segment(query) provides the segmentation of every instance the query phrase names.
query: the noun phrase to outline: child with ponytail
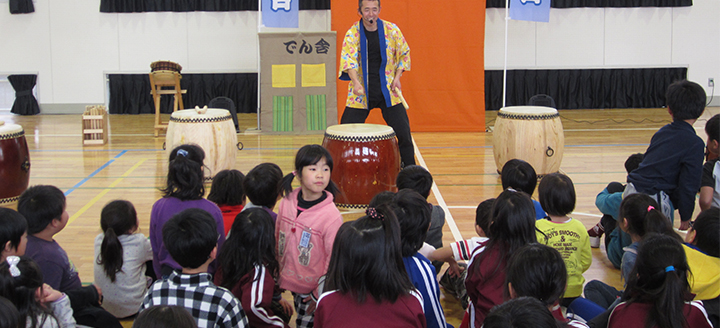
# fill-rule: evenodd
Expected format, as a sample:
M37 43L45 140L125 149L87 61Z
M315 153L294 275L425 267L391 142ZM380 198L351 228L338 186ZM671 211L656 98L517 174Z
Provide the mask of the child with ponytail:
M632 242L629 246L625 247L621 267L622 277L625 282L629 281L631 272L635 264L638 247L645 236L650 233L664 234L682 243L680 236L675 233L673 229L670 221L662 212L658 204L652 197L639 193L629 195L621 202L619 228L623 231L630 235ZM622 295L622 292L615 289L615 288L597 280L594 280L587 283L584 289L586 298L604 308L611 308L619 302L618 298Z
M174 215L186 209L195 208L204 210L211 214L215 221L220 236L217 242L218 249L224 243L226 235L224 229L223 216L219 207L214 203L204 198L205 192L203 168L205 155L203 149L196 145L190 144L183 144L175 148L170 152L166 187L161 189L164 197L155 202L151 211L149 235L153 252L153 266L157 278L170 276L170 272L183 269L170 255L163 242L162 228ZM215 273L215 261L209 267L209 273Z
M15 327L42 328L72 328L76 327L69 298L64 294L43 283L43 275L37 264L31 259L27 257L20 257L12 255L7 257L4 261L0 262L0 296L7 298L15 305L19 313L20 322ZM0 313L0 316L5 316L5 313Z
M682 245L676 238L665 235L651 234L643 241L638 250L636 262L628 281L627 286L622 298L624 301L615 307L610 315L608 323L608 328L621 327L638 327L679 328L683 327L702 328L712 328L701 302L692 300L688 278L690 272Z
M97 285L102 288L104 298L103 307L117 318L125 318L136 314L147 292L149 282L146 276L146 262L152 261L152 249L149 241L144 234L138 232L138 221L136 211L132 203L125 200L114 200L105 205L101 213L101 223L102 232L95 239L95 247L94 280Z
M492 210L492 220L487 232L490 240L474 249L468 268L468 272L465 284L471 303L468 307L468 321L463 318L463 323L467 323L473 327L480 328L486 316L492 307L503 303L503 292L506 275L506 267L511 254L526 244L537 242L535 226L535 209L529 195L523 192L507 189L496 198Z
M339 230L334 243L325 285L328 291L323 294L318 302L315 318L315 327L347 327L351 328L378 327L425 327L425 317L423 311L422 298L414 288L405 269L401 255L400 228L393 212L388 205L382 205L377 208L370 208L366 211L367 215L356 220L344 223Z
M278 263L276 255L274 229L272 218L268 212L261 208L250 208L243 211L235 218L228 237L218 256L219 267L214 279L215 285L227 288L239 300L251 326L256 328L273 327L289 327L287 323L293 313L291 304L281 297L281 292L276 283L278 272Z
M296 327L312 327L313 317L318 295L319 278L326 273L330 260L334 240L342 221L342 216L333 202L334 193L337 189L331 180L333 161L329 152L320 145L305 145L298 150L295 160L295 171L283 179L285 194L279 206L275 232L280 273L279 280L280 287L293 293L297 314ZM300 187L292 190L291 182L296 176L300 181Z

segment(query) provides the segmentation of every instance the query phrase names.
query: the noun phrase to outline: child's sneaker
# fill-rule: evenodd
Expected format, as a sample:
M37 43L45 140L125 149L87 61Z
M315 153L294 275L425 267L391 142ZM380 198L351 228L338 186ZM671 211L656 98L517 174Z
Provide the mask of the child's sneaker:
M601 240L601 238L604 233L604 228L601 223L602 222L597 223L597 224L587 231L589 236L590 236L590 242L591 248L599 248Z

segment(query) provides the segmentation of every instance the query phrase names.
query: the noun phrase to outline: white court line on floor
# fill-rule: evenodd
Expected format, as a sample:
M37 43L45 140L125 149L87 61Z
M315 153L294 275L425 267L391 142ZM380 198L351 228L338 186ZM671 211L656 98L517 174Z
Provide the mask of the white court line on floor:
M446 222L452 233L455 240L460 242L463 238L448 208L448 207L439 191L439 190L434 180L431 189L437 201L439 206L444 209ZM415 153L418 160L419 165L429 171L425 162L413 138L412 140Z
M586 213L580 212L573 212L569 215L579 215L593 217L601 218L602 216L603 215L597 214Z
M598 217L598 218L602 217L602 215L589 213L579 212L573 212L569 215L577 215L593 217ZM475 209L478 207L476 206L447 206L448 209Z

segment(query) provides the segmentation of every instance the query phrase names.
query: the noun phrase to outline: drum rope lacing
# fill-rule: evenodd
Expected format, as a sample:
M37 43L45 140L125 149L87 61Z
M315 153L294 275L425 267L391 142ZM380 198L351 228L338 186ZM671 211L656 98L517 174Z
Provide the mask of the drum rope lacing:
M385 140L393 138L396 136L395 132L391 132L391 133L383 135L377 136L342 136L325 133L325 137L332 140L346 141L355 142L365 142L372 141Z
M0 134L0 140L14 139L20 137L24 136L24 130L21 130L21 131L9 134L4 135Z
M170 121L178 123L207 123L218 122L228 120L232 119L231 118L231 116L212 117L206 118L178 118L170 116Z
M355 210L360 209L364 209L368 208L369 205L365 204L350 204L340 203L336 203L336 206L340 208L347 209Z
M532 120L544 120L551 119L559 117L559 113L549 114L534 115L524 114L510 114L499 112L498 113L498 117L506 118L509 119Z
M16 196L8 198L0 199L0 204L6 204L13 203L19 200L20 196Z

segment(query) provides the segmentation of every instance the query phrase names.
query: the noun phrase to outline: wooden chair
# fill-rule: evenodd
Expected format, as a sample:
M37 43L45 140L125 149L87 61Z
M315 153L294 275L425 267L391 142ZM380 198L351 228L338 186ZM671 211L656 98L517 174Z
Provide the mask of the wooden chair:
M175 111L184 109L182 94L186 94L187 90L182 90L180 84L181 75L177 72L173 71L160 70L149 73L149 77L152 90L151 91L154 100L155 110L154 136L158 137L160 130L167 130L167 123L162 123L160 117L161 109L160 111L161 95L174 95L173 113Z

